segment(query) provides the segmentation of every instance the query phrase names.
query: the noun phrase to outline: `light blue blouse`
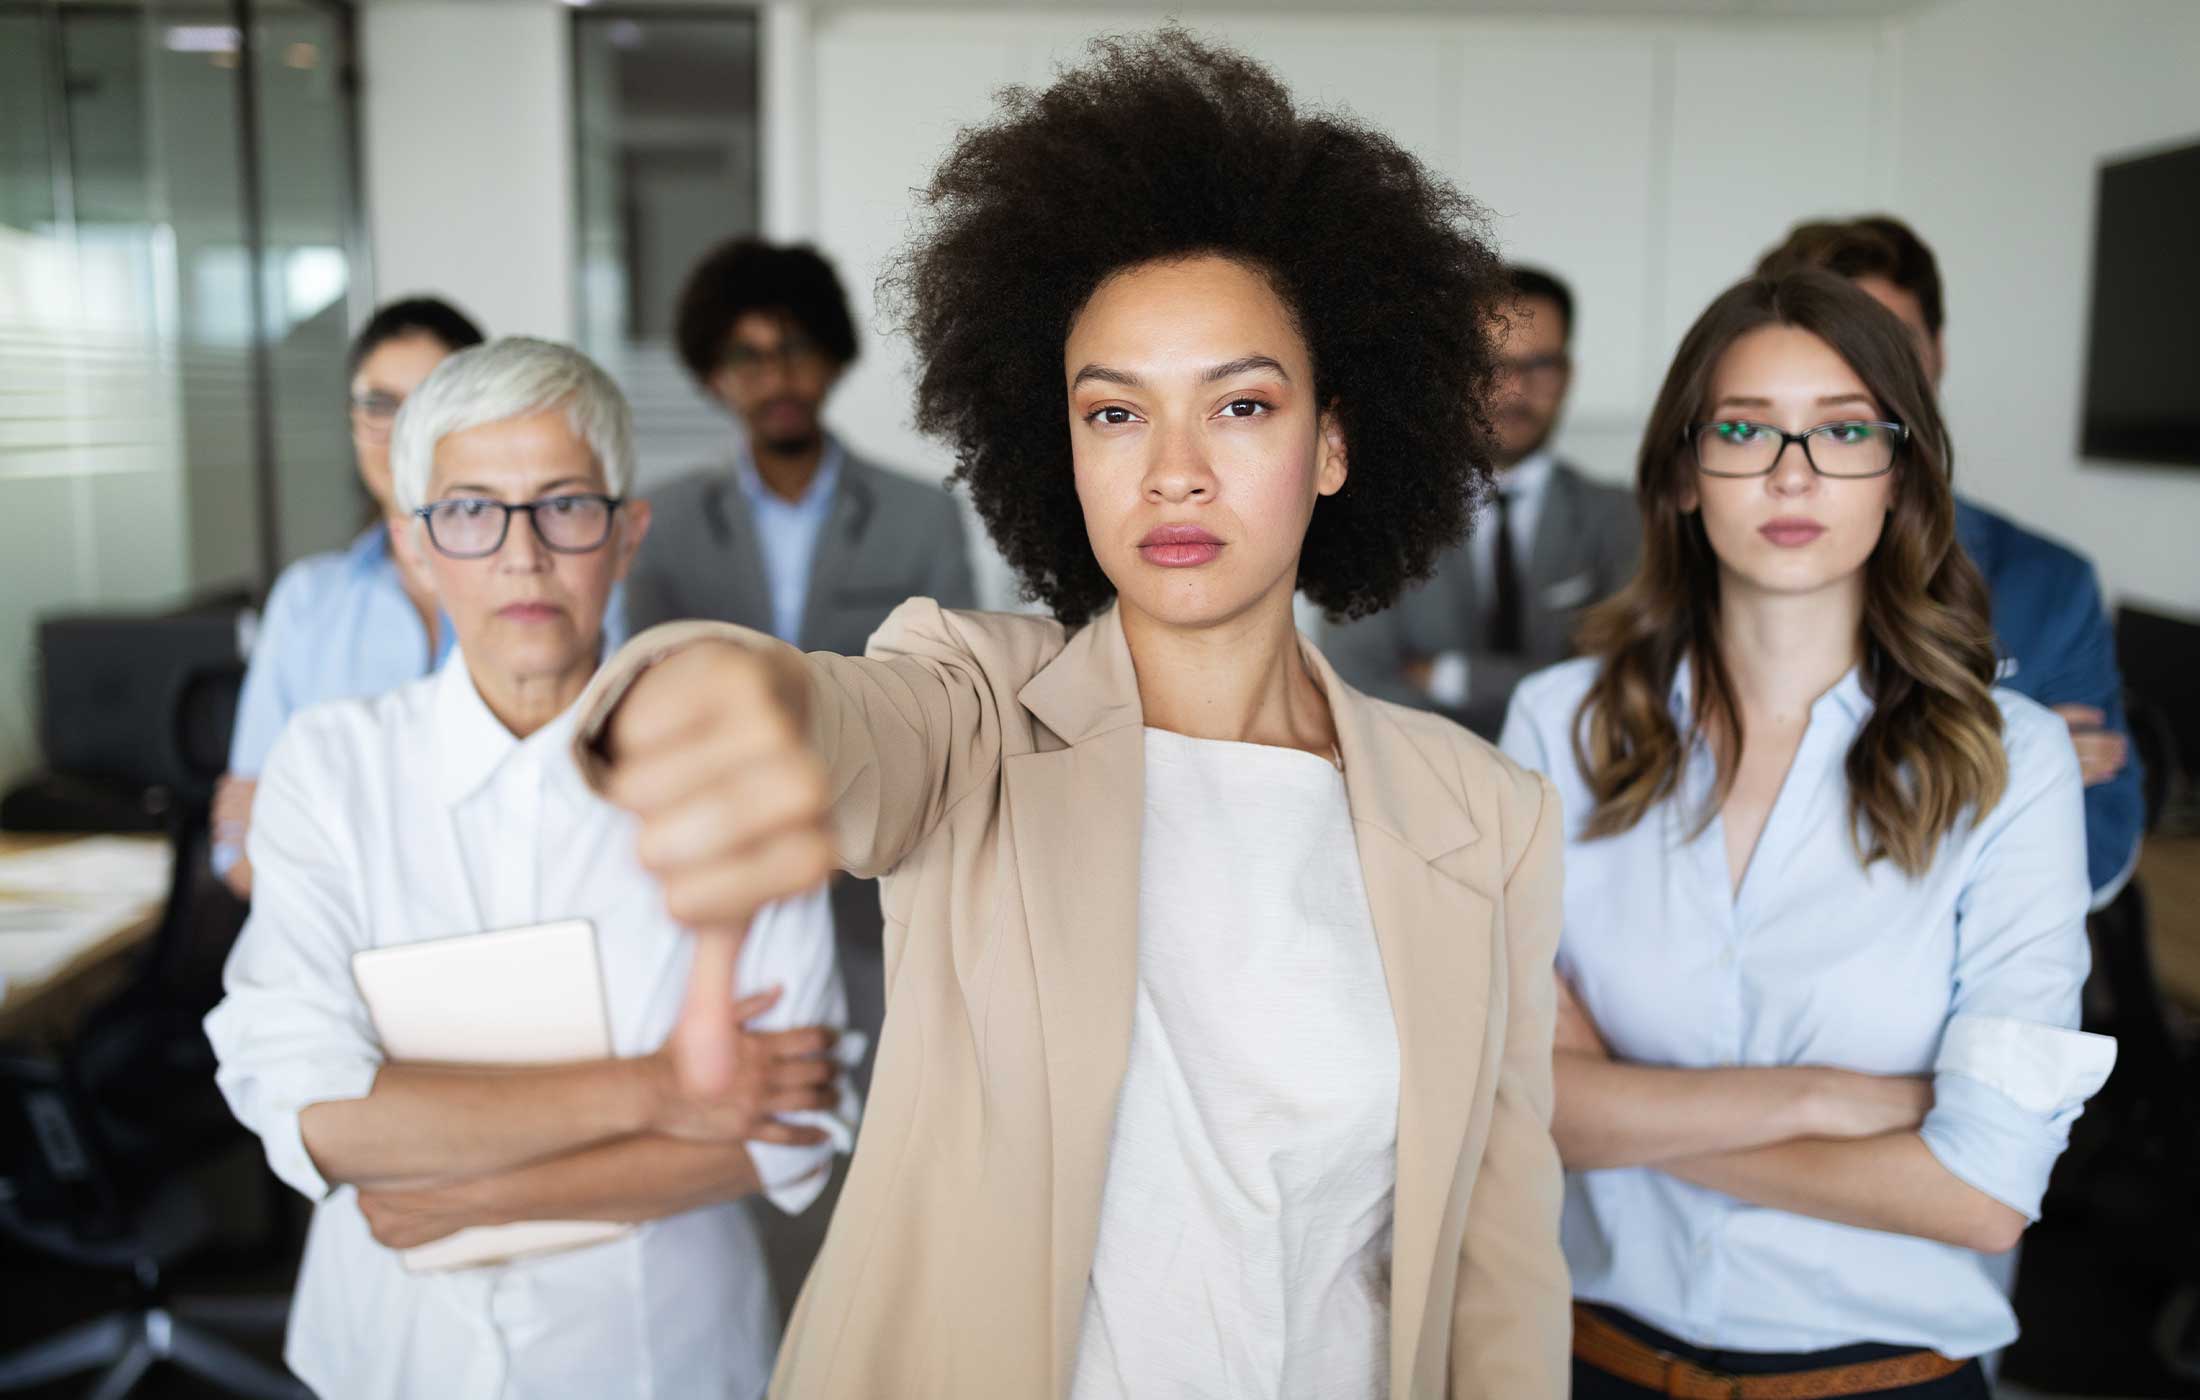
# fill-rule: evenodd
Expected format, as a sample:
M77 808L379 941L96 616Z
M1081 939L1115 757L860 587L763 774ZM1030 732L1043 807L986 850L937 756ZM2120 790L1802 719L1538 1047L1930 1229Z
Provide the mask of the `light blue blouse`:
M1560 968L1617 1056L1638 1063L1679 1067L1822 1065L1878 1074L1933 1074L1936 1102L1921 1130L1926 1146L1954 1176L2036 1220L2049 1174L2074 1121L2113 1063L2114 1041L2076 1031L2090 954L2083 925L2089 900L2082 787L2067 727L2048 710L1999 689L2009 787L1993 810L1950 831L1928 871L1912 879L1885 861L1862 866L1850 831L1844 757L1872 709L1856 671L1819 699L1737 894L1732 891L1720 818L1696 831L1715 777L1708 745L1695 744L1678 792L1625 834L1589 841L1579 835L1593 802L1573 752L1576 715L1600 663L1583 658L1537 673L1515 691L1500 745L1512 758L1554 779L1568 819ZM1961 1358L2003 1347L2018 1334L2012 1309L1979 1253L1920 1238L1867 1230L1746 1203L1645 1167L1569 1174L1562 1234L1578 1297L1611 1305L1704 1348L1795 1353L1861 1342L1922 1346ZM1690 695L1685 668L1670 700L1685 731Z
M328 701L377 696L433 672L452 652L456 638L448 617L440 618L434 654L418 611L404 590L384 525L377 523L359 535L347 549L303 557L282 572L270 593L251 650L233 729L228 771L242 778L256 778L291 715L308 706ZM625 640L623 587L613 591L606 610L603 649L606 656ZM232 841L218 836L212 855L213 868L224 873L241 854Z

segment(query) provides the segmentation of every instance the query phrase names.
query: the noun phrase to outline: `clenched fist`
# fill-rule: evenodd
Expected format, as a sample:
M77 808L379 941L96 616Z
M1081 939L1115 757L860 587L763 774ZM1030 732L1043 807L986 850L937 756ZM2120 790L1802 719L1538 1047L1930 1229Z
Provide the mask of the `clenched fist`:
M737 1027L731 997L741 938L759 909L818 887L836 865L828 830L825 768L806 742L807 679L798 661L718 641L685 646L642 673L615 710L605 736L609 800L640 818L640 862L662 885L670 914L700 937L686 1001L669 1046L683 1089L699 1098L720 1095L732 1085L739 1067Z

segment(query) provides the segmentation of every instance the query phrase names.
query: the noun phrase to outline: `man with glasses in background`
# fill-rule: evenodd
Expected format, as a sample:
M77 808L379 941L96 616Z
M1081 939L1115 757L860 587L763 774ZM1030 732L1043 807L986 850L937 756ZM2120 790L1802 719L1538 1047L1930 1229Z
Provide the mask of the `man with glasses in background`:
M701 388L735 416L746 438L730 464L700 471L651 494L658 523L627 584L627 617L633 631L674 619L705 618L750 626L805 649L857 654L890 611L911 596L927 596L952 609L974 606L974 585L961 518L947 492L863 461L846 450L821 424L823 404L858 350L852 318L836 273L815 250L740 239L712 251L691 274L678 309L676 336L681 357Z
M1384 613L1331 629L1325 651L1346 679L1368 694L1442 712L1494 741L1513 688L1523 676L1572 655L1572 631L1580 611L1610 595L1631 577L1639 553L1640 533L1631 490L1593 482L1555 456L1549 447L1570 383L1574 298L1564 283L1547 272L1517 265L1508 271L1516 298L1502 334L1502 369L1491 410L1500 475L1496 494L1478 515L1468 540L1445 556L1432 577Z

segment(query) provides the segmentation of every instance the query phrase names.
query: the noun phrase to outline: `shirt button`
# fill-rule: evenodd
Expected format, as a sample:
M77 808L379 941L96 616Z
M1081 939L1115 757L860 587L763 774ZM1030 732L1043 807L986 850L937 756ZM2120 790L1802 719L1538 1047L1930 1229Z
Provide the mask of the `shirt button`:
M1736 962L1736 956L1732 949L1728 948L1721 951L1718 958L1718 966L1723 970L1732 969Z

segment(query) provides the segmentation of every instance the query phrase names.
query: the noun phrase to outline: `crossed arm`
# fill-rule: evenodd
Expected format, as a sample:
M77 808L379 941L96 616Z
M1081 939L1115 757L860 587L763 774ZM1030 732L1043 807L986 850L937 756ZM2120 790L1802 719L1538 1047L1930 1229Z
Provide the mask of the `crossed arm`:
M310 1103L300 1113L300 1137L327 1181L352 1184L378 1241L409 1248L468 1226L532 1219L647 1220L746 1195L761 1187L748 1142L815 1145L825 1134L778 1121L776 1115L833 1106L839 1067L828 1056L834 1034L823 1026L777 1032L738 1031L737 1069L729 1086L705 1099L681 1088L666 1053L556 1066L490 1069L389 1064L381 1068L367 1097ZM732 1008L737 1025L767 1009L776 993L746 997Z
M1961 1180L1940 1163L1917 1132L1933 1102L1931 1082L1924 1077L1872 1075L1814 1067L1667 1069L1614 1061L1589 1017L1561 980L1555 1058L1557 1093L1553 1132L1569 1170L1648 1166L1751 1203L1864 1228L1922 1237L1990 1254L2013 1249L2028 1222L2021 1213Z

